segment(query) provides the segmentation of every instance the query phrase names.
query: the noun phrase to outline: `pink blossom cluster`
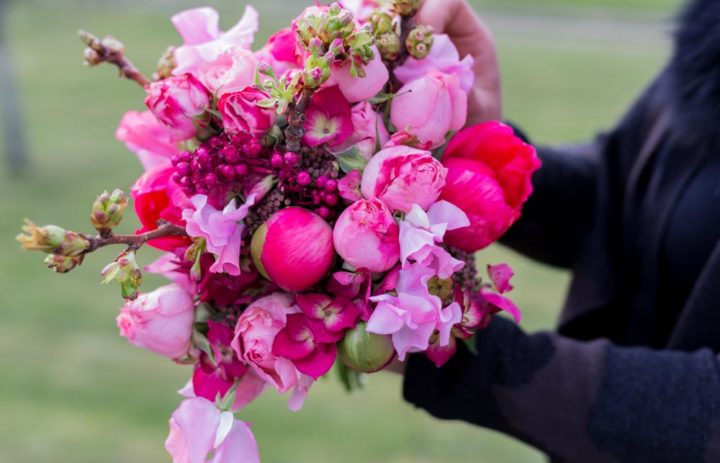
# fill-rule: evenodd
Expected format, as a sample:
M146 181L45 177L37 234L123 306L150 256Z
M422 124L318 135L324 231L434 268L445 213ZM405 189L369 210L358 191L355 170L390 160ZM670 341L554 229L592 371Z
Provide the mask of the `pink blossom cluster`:
M515 136L511 128L496 121L465 129L469 93L474 78L472 57L461 57L448 36L436 35L427 57L388 58L373 42L361 47L347 38L372 29L368 17L378 11L376 2L363 0L306 9L288 28L275 33L257 52L251 49L259 17L250 6L236 26L222 32L217 12L207 7L178 13L172 20L184 42L174 51L174 70L146 86L146 111L126 113L116 136L137 154L146 171L131 190L142 234L169 222L185 229L185 236L165 236L149 243L167 253L147 270L167 276L173 283L126 303L117 319L120 331L132 344L193 367L192 379L181 392L185 399L172 416L166 447L175 462L259 462L258 450L249 426L233 417L267 389L289 394L289 409L299 411L312 385L335 366L369 374L413 353L425 353L440 367L452 357L460 339L467 339L489 324L494 314L503 311L520 320L520 313L507 296L513 271L507 265L489 266L486 283L476 278L474 253L497 241L518 219L532 189L531 176L540 165L533 148ZM326 20L341 32L308 38L314 27ZM369 336L349 336L361 329Z

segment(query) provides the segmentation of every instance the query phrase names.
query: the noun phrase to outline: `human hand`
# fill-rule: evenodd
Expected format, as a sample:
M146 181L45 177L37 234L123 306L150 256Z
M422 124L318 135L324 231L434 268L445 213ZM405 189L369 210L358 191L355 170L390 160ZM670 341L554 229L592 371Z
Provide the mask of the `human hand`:
M436 34L447 34L456 46L460 54L461 58L468 55L474 57L476 78L474 87L469 97L467 125L474 125L491 120L503 120L501 85L500 72L494 40L489 29L466 0L425 0L416 18L418 23L432 26Z

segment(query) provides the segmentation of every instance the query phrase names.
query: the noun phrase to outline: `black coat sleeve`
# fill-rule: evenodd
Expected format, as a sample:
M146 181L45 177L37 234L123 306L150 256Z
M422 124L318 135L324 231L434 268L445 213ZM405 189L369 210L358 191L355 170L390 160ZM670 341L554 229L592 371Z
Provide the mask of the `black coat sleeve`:
M546 452L557 462L699 463L720 461L720 364L710 349L691 353L619 347L606 341L580 342L549 333L527 335L509 321L498 317L490 327L476 336L476 355L464 346L448 364L439 370L421 354L413 355L408 362L404 390L405 399L438 418L464 421L505 433Z

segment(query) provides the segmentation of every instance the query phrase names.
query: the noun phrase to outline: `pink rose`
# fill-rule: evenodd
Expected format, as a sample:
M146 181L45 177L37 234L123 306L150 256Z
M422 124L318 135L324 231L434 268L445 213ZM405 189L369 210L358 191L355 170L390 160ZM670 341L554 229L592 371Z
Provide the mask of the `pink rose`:
M398 262L400 254L399 233L399 228L387 206L377 199L367 200L361 199L345 210L338 219L334 229L334 239L335 249L345 262L358 269L366 269L372 272L384 272L390 269Z
M342 66L333 67L332 72L332 77L328 85L337 85L347 100L352 103L368 100L372 98L382 91L389 78L389 73L386 66L383 62L379 52L373 45L374 56L372 60L362 68L365 74L363 77L356 77L351 74L351 66L348 62Z
M141 294L135 301L128 301L122 308L117 320L121 335L127 338L132 345L144 348L163 356L174 359L184 356L190 347L190 341L194 319L194 303L191 295L179 285L173 284L159 288L151 293Z
M473 69L474 63L472 56L466 56L461 60L457 49L447 34L440 35L434 35L434 41L429 55L425 58L420 60L416 59L411 56L406 59L404 63L393 71L394 75L401 83L405 84L424 77L432 67L433 68L445 74L457 74L460 80L461 87L467 93L472 89L475 77Z
M541 165L533 147L514 135L512 128L497 122L488 122L462 131L452 139L443 157L443 161L449 172L442 198L461 208L469 217L471 226L449 232L446 240L452 245L468 252L474 252L484 248L496 241L520 218L523 205L532 192L531 176Z
M172 459L173 463L204 463L208 461L212 463L260 463L260 459L257 444L249 426L245 423L235 419L232 412L219 410L214 403L203 398L191 398L184 400L172 416L169 422L170 430L165 446ZM212 458L207 460L211 454Z
M256 10L247 5L243 16L238 23L226 32L222 32L219 27L219 16L216 10L209 8L197 8L184 11L173 16L172 21L175 27L184 40L184 45L176 50L174 56L177 66L174 72L176 75L191 73L200 78L199 68L214 62L223 54L232 53L242 50L250 50L255 34L258 29L258 14Z
M282 293L276 293L255 301L246 309L238 320L232 345L237 355L249 365L253 373L266 382L273 385L279 392L283 393L295 388L296 394L302 393L302 384L306 382L303 376L289 359L276 357L272 352L273 343L277 334L285 327L288 315L299 311L292 303L292 299L289 295ZM302 401L290 404L293 409L298 409L302 405Z
M161 166L170 166L172 156L179 154L178 146L172 139L169 132L160 124L152 113L148 111L142 112L130 111L125 114L116 132L116 138L126 144L129 150L135 153L146 171Z
M262 108L256 103L270 97L267 94L260 90L250 87L246 87L243 91L224 94L219 100L218 107L222 117L225 130L230 133L246 133L255 136L261 136L271 128L274 124L277 116L275 110L271 108Z
M201 64L194 73L197 77L212 93L216 94L220 97L225 94L240 91L253 84L258 63L254 54L246 50L233 50L220 55L213 61Z
M425 211L438 199L445 184L447 170L429 152L403 146L384 149L372 157L364 170L361 187L363 195L367 198L378 198L393 210L409 212L415 203Z
M198 119L206 112L210 104L210 95L207 89L195 78L189 74L184 74L152 83L147 88L147 96L145 102L160 123L170 131L173 140L181 141L196 137Z
M369 102L362 102L355 105L352 109L351 118L353 126L353 132L344 144L340 147L333 149L337 152L341 152L355 145L364 157L369 160L376 152L378 144L381 148L391 139L382 117L374 110Z
M398 96L393 99L391 107L391 120L398 130L408 130L419 138L421 142L430 142L433 148L443 145L449 132L459 130L466 124L468 99L466 93L462 90L460 79L456 74L446 74L431 68L424 77L413 81L403 86L398 92Z

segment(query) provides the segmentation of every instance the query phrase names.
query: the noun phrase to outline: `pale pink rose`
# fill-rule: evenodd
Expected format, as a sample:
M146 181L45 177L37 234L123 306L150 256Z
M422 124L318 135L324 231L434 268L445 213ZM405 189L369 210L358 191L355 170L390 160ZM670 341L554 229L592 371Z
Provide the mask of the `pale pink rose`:
M385 125L382 117L373 109L371 104L365 101L357 104L352 108L351 117L353 128L353 132L345 143L341 146L333 150L336 152L342 152L355 145L364 157L369 160L377 151L378 146L383 147L390 139L390 135Z
M218 108L223 120L223 125L226 132L233 133L244 133L256 136L260 136L267 132L274 124L277 116L274 108L263 108L257 105L258 102L269 98L267 94L260 90L251 87L247 87L241 91L225 94L219 99Z
M174 359L182 357L188 352L194 319L194 303L191 294L179 285L171 284L160 288L150 293L141 294L136 300L126 302L117 318L117 325L122 336L127 338L130 343L138 347L144 348L163 356Z
M334 239L335 249L345 262L358 269L366 269L372 272L384 272L390 269L398 262L400 255L399 228L387 206L377 199L367 200L361 199L346 209L337 220L334 230Z
M219 15L214 9L205 7L187 10L173 16L172 21L175 27L184 40L184 45L176 50L174 56L177 66L174 71L176 75L191 73L200 79L200 68L214 62L222 55L236 52L240 50L250 50L255 34L258 29L258 13L254 8L247 6L243 16L238 23L225 33L219 30Z
M334 66L332 69L332 76L327 86L337 85L345 97L350 103L354 103L372 99L374 97L383 90L389 78L389 73L386 66L383 62L379 52L376 47L373 47L374 57L369 63L363 66L364 76L354 77L351 72L351 64L347 63L341 66Z
M462 269L465 263L456 259L441 246L446 232L463 228L470 225L467 215L461 210L447 201L439 201L431 206L427 213L415 204L412 209L400 223L400 230L399 237L401 253L401 261L404 267L410 261L414 261L425 267L434 269L436 274L443 279L451 278L453 274Z
M196 120L200 118L209 108L210 102L210 95L207 89L195 78L189 74L184 74L152 83L147 88L146 105L159 121L170 133L173 140L182 141L195 137L197 130Z
M249 426L245 423L234 419L232 412L219 410L212 402L203 398L191 398L183 401L176 411L172 415L169 422L170 430L165 446L174 463L260 463L260 459L257 444Z
M435 34L434 40L430 54L426 58L419 60L410 56L404 61L403 65L396 68L393 72L395 76L401 83L405 84L424 77L432 67L433 68L445 74L455 74L459 77L461 88L468 94L473 86L475 77L473 69L474 63L474 59L468 55L461 60L457 49L449 37L444 34Z
M438 344L441 348L451 344L451 328L462 320L462 308L456 301L445 308L439 297L429 294L428 281L435 276L435 272L418 264L414 264L400 270L396 290L397 295L386 294L370 298L377 304L368 322L367 332L383 335L391 335L393 344L398 354L398 358L403 361L408 353L427 351L431 338L437 331L439 335Z
M233 50L220 55L214 61L200 65L194 73L201 82L214 94L220 97L225 94L240 91L253 84L258 64L257 59L254 54L246 50Z
M399 90L391 105L391 118L393 123L398 130L407 130L417 136L421 142L431 143L433 148L438 147L444 144L448 133L459 130L465 125L467 118L468 97L461 87L460 78L454 74L446 74L431 68L422 78L409 82Z
M425 210L437 200L445 184L447 170L429 152L404 146L399 146L382 150L370 159L363 173L361 188L363 195L367 198L378 198L393 210L409 212L415 203Z
M226 273L233 276L241 275L240 264L240 251L243 233L245 226L243 220L248 214L255 201L254 196L248 197L246 203L238 207L235 199L231 199L226 208L220 212L208 203L208 197L204 195L196 195L191 198L193 208L185 209L182 214L187 224L186 229L189 236L205 238L207 251L215 255L215 263L210 267L210 271L216 273Z
M129 150L135 152L143 167L147 171L157 167L170 165L172 156L179 154L177 144L172 139L169 132L160 124L152 113L148 111L141 112L131 111L125 114L116 132L116 138L125 143Z

